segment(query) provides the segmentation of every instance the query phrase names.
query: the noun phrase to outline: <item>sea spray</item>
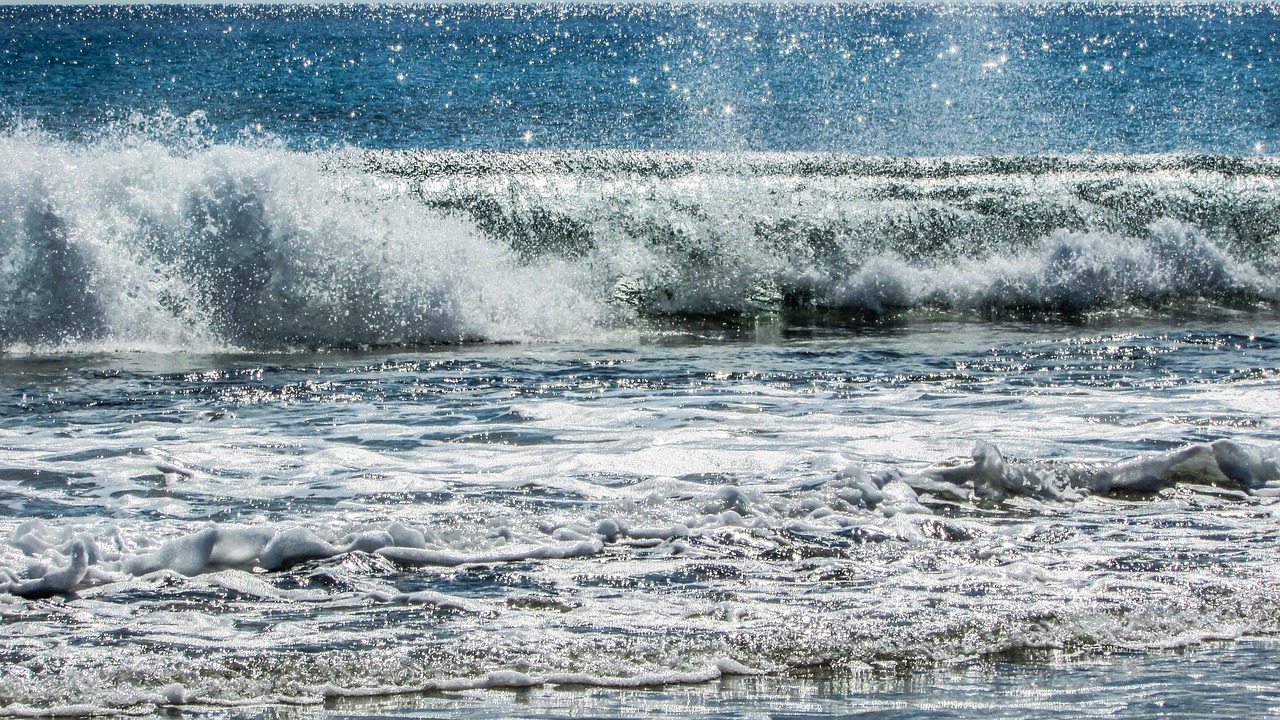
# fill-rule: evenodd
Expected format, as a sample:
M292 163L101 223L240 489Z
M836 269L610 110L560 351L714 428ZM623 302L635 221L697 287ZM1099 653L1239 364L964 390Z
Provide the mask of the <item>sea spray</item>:
M7 162L0 174L3 202L0 340L6 347L75 347L170 349L340 347L553 338L585 334L604 317L579 271L559 261L521 262L503 244L483 237L464 222L441 218L391 184L363 174L326 172L321 156L262 147L229 145L180 150L158 142L75 144L14 132L0 140Z
M498 154L298 152L265 145L174 142L128 128L89 144L65 142L34 131L13 130L0 141L11 160L0 175L5 192L0 340L6 348L189 349L239 348L269 350L600 337L605 329L632 326L646 318L798 312L871 319L922 309L1000 317L1142 311L1193 304L1244 309L1275 304L1276 169L1268 162L1235 163L1200 157L1025 159L857 160L826 156L607 153Z

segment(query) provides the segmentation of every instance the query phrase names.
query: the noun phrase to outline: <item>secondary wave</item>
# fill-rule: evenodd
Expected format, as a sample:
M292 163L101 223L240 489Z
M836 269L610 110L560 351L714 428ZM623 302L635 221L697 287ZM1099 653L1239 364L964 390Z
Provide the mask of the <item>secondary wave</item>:
M849 312L873 316L925 306L995 315L1084 312L1197 301L1236 306L1275 302L1280 295L1273 279L1280 201L1275 182L1280 166L1274 159L1168 155L1145 156L886 158L784 153L560 152L497 153L380 151L365 155L364 168L412 180L427 205L464 214L527 255L555 253L588 261L612 283L612 297L645 313L693 315L794 309Z

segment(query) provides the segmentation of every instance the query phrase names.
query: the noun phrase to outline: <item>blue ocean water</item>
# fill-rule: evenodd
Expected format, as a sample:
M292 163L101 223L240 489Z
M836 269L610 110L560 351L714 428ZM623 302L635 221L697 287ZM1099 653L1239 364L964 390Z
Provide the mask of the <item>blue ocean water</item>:
M626 717L651 712L689 716L1199 716L1223 706L1240 716L1272 712L1279 549L1280 206L1275 53L1279 7L1269 3L899 3L0 6L0 715Z
M536 4L14 7L2 9L0 94L8 113L36 121L47 130L76 136L114 120L200 113L212 127L210 138L224 142L261 130L298 149L344 143L364 148L463 149L587 148L818 151L898 155L1200 152L1248 155L1273 149L1277 140L1277 7L1270 3L1160 3Z

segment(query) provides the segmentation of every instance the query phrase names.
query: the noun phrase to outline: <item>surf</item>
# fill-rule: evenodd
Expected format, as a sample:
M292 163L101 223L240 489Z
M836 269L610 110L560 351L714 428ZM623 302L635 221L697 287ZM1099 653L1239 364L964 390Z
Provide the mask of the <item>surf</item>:
M620 328L643 329L650 320L795 314L876 321L926 311L993 319L1212 307L1272 309L1280 296L1275 274L1280 162L1210 156L874 158L837 155L575 151L514 153L338 150L305 152L248 143L189 145L143 137L76 142L14 131L0 139L9 163L1 170L0 347L13 352L222 349L281 350L586 339Z

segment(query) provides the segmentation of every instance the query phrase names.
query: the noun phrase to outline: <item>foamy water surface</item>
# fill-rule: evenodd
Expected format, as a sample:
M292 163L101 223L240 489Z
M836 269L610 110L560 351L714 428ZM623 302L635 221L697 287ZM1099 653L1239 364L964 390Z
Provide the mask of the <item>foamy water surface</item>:
M502 686L591 685L631 687L819 667L850 670L954 663L1048 649L1072 657L1108 650L1163 649L1275 631L1276 433L1266 411L1274 402L1274 324L1245 316L1257 333L1235 335L1206 320L1197 329L929 323L852 335L681 338L626 346L461 348L424 354L188 357L120 356L10 360L6 367L5 617L12 629L4 681L12 712L80 705L317 703L327 698Z

